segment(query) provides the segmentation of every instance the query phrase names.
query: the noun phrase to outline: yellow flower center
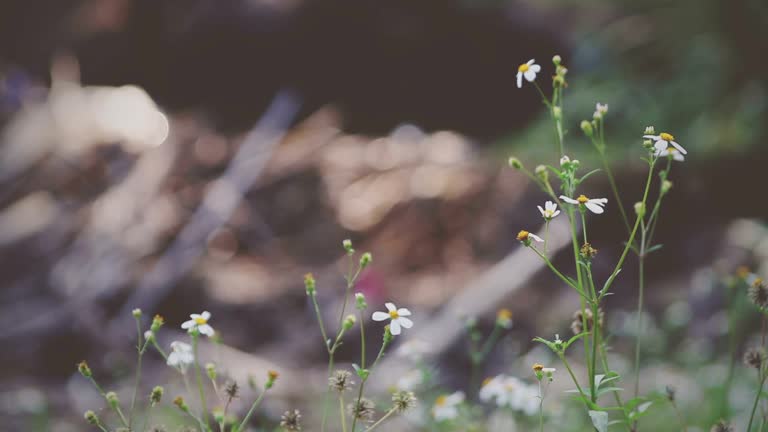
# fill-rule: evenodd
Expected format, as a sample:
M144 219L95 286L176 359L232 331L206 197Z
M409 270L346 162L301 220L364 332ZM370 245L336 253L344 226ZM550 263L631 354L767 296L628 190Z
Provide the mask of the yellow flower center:
M484 387L488 385L492 380L492 378L488 377L484 379L482 383L482 387Z
M524 241L528 239L529 233L528 231L522 230L518 233L517 238L517 240L520 241Z
M672 141L675 139L673 135L672 135L668 133L664 132L659 135L662 140L668 141Z
M389 314L392 319L396 319L399 318L399 315L397 311L395 310L391 311L390 310Z
M542 364L536 363L532 366L532 367L534 371L538 372L542 371L544 367Z
M199 318L195 318L194 320L196 324L201 325L207 324L207 320L206 319L202 317L197 317Z
M435 405L440 406L441 406L445 405L447 397L444 395L438 396L435 402Z
M588 202L589 200L589 198L582 194L577 199L577 200L580 204L584 204Z
M522 73L526 72L530 69L530 65L529 65L526 63L519 65L518 71Z
M508 309L502 309L497 312L497 319L502 320L510 320L512 317L512 312Z

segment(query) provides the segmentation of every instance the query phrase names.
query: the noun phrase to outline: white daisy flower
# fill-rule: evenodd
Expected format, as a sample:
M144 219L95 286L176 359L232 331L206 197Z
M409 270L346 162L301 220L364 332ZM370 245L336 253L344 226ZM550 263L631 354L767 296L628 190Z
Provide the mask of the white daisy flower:
M190 320L184 322L181 326L181 328L189 331L196 328L198 332L204 335L211 337L214 335L214 329L208 324L208 320L212 317L209 311L205 311L201 314L190 314Z
M573 199L562 195L559 197L564 201L571 204L579 205L583 205L591 211L596 214L602 214L604 211L603 207L608 202L607 198L601 198L591 199L582 194L577 199Z
M188 366L194 363L194 357L192 351L192 347L188 344L179 341L175 341L170 344L171 352L167 358L167 365L178 368L182 373L186 372Z
M541 69L540 65L534 64L535 60L531 59L526 63L520 65L516 76L517 82L517 87L520 88L522 87L522 81L523 77L529 82L533 82L535 79L537 74Z
M479 398L485 402L495 401L496 405L500 407L512 406L514 401L518 398L517 392L526 385L517 378L504 375L499 375L495 377L485 380L479 392Z
M685 160L685 158L681 152L675 147L668 146L664 149L660 149L656 148L654 150L654 156L660 157L663 156L671 156L675 161L679 161L681 162Z
M560 212L557 208L557 204L551 201L545 201L545 207L537 206L543 218L548 221L552 219L560 214Z
M598 119L602 118L608 111L608 105L606 104L597 103L596 105L596 109L593 115L593 118Z
M513 393L513 397L510 403L511 408L521 412L529 416L533 416L538 414L540 400L537 386L531 386L523 384L522 386L517 387Z
M676 142L674 136L665 132L663 132L658 135L643 135L643 138L650 139L654 141L654 147L657 151L661 151L666 150L670 143L674 147L681 153L684 155L688 152L680 145Z
M531 242L531 240L534 240L538 242L543 242L544 240L540 237L525 230L521 230L516 237L518 241L521 241L525 246L529 246Z
M372 318L375 321L383 321L390 318L390 331L392 335L399 335L401 332L401 328L410 328L413 326L413 322L409 319L404 317L410 316L411 312L405 308L398 309L393 303L389 302L384 304L388 310L388 312L382 312L378 311L373 313Z
M459 416L458 407L465 399L465 393L458 391L448 395L440 395L436 400L432 410L433 417L437 421L452 420Z
M423 373L417 369L413 369L401 376L397 381L395 385L398 390L405 391L415 391L423 384L424 380Z

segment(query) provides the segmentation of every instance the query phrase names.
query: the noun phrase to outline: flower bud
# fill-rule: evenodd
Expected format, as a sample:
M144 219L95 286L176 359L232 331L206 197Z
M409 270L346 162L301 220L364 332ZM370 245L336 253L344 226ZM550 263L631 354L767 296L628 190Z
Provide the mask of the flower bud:
M634 205L634 209L637 216L642 218L644 216L645 212L645 207L643 203L641 202L636 202Z
M206 363L205 368L206 372L208 376L211 380L215 380L217 375L216 368L215 364L211 363Z
M562 340L560 339L558 334L556 334L556 337L554 343L555 349L560 352L562 352L564 349L564 345Z
M77 366L78 370L81 374L82 375L87 378L91 378L92 376L92 372L87 363L84 359Z
M90 410L89 410L84 413L84 417L86 421L90 424L95 425L99 425L100 421L98 417L94 411Z
M155 386L152 390L150 394L150 401L152 405L157 405L161 400L164 392L164 388L160 386Z
M314 296L316 293L316 282L312 274L313 273L307 273L304 277L304 282L307 295Z
M393 340L394 336L391 332L390 327L389 325L386 325L384 329L383 342L384 345L388 345Z
M566 67L559 65L556 68L556 75L560 77L564 77L568 72L568 70Z
M560 55L555 55L554 57L553 55L552 61L555 66L559 66L562 60Z
M342 326L344 330L350 330L354 325L356 321L356 317L354 315L350 314L344 320Z
M549 176L549 172L546 166L544 165L537 165L535 169L535 173L537 177L544 181L548 181Z
M580 126L582 130L587 137L592 137L593 135L593 128L592 123L586 120L583 120L580 124Z
M116 393L111 391L105 394L105 398L111 408L115 409L118 407L119 403L119 399Z
M366 299L363 293L359 292L355 294L356 306L357 310L365 310L368 306L366 300Z
M349 255L350 255L354 254L355 250L353 249L351 240L347 239L344 239L342 243L343 247L347 253Z
M180 410L184 412L188 412L189 408L185 401L183 397L179 396L173 400L173 404L177 406Z
M215 423L220 424L224 421L224 415L223 411L217 409L212 412Z
M522 163L518 159L514 157L510 157L508 161L509 165L510 166L514 168L519 170L520 169L523 167Z
M562 109L558 106L556 106L552 108L552 114L554 119L559 120L562 118Z
M571 163L570 162L570 158L566 155L565 155L561 157L560 162L560 166L563 167L567 164Z
M359 266L360 264L360 268L364 268L368 266L372 261L372 256L370 252L366 252L361 255Z
M644 131L644 134L647 135L655 135L655 130L654 126L647 126Z
M565 86L565 80L563 75L555 75L553 78L553 85L556 87L561 87Z
M148 330L144 332L144 339L149 342L153 342L155 340L155 336L152 330Z
M279 376L279 373L273 370L269 370L267 374L268 378L267 382L265 384L265 388L268 389L272 388L275 382Z
M651 151L654 149L654 144L652 140L649 140L647 139L643 141L643 146L646 150Z
M152 322L150 329L153 333L155 333L163 326L164 322L164 318L160 315L155 315Z
M513 314L509 309L503 308L505 309L501 309L497 312L496 319L496 325L503 328L508 329L512 327L512 318Z
M662 182L661 191L664 194L668 193L671 189L673 185L673 183L672 182L668 180L665 180Z

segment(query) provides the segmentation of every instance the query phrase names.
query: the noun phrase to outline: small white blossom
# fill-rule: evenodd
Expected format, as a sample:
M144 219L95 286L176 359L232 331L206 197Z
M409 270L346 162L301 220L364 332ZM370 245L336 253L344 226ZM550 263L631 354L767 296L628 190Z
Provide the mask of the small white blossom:
M562 166L570 162L570 158L566 155L565 155L561 157L560 161L560 165Z
M190 331L196 328L199 333L211 337L214 335L214 329L207 323L211 316L210 312L205 311L201 314L190 314L190 320L184 322L181 326L181 328Z
M545 201L545 207L537 206L543 218L548 221L552 219L560 214L560 212L557 208L557 204L551 201Z
M383 321L390 318L390 331L392 335L399 335L401 332L401 328L410 328L413 326L413 322L406 317L411 315L411 312L405 308L398 309L393 303L389 302L384 304L389 312L384 312L378 311L373 313L372 318L375 321Z
M188 344L179 341L175 341L170 344L171 352L167 358L167 365L178 368L182 373L186 372L188 366L194 363L194 356L192 352L192 347Z
M543 242L544 240L540 237L525 230L521 230L518 234L516 238L527 246L529 246L531 240L534 240L538 242Z
M608 105L606 104L597 103L596 105L596 109L593 115L593 118L598 119L602 118L608 111Z
M541 69L540 65L535 64L535 60L531 59L526 63L520 65L516 76L517 82L517 87L520 88L522 87L522 79L525 78L529 82L533 82L535 79L537 74Z
M432 409L432 414L436 421L452 420L459 416L458 407L465 399L464 392L458 391L448 395L442 395L437 398Z
M596 214L601 214L604 212L604 208L603 208L608 201L607 198L602 198L590 199L584 195L580 195L577 199L573 199L562 195L559 197L564 201L571 204L579 205L583 205L592 212Z
M663 156L671 156L675 161L679 161L681 162L685 160L685 158L681 152L677 148L669 146L663 149L654 148L654 156L660 157Z
M681 153L684 155L688 152L680 145L676 142L674 136L665 132L663 132L658 135L643 135L643 138L650 139L654 141L654 147L656 151L663 151L667 149L670 144L674 147Z
M153 337L154 339L154 333L150 330L148 330L144 332L144 339L147 340L151 340Z

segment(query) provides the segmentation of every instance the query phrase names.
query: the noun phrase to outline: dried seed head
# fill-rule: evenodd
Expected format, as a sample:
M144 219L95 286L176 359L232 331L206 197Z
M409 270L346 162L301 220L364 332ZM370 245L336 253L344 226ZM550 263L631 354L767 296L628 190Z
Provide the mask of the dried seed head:
M573 320L571 324L571 329L574 334L579 334L584 332L584 326L583 328L584 320L586 317L587 331L591 331L593 324L593 314L591 309L584 309L584 315L582 316L581 310L576 311L573 315ZM604 323L604 312L599 307L598 312L598 325L601 329Z
M756 348L751 348L745 352L743 359L744 363L746 366L760 370L765 360L765 356L763 352Z
M239 387L236 381L229 381L225 386L224 390L226 395L230 399L234 399L238 397L239 393Z
M355 384L351 379L352 374L348 371L344 370L336 370L333 375L329 379L329 386L333 389L340 393L341 393L351 388Z
M710 432L734 432L735 430L733 426L728 422L724 420L720 420L720 421L711 427Z
M748 291L748 296L751 302L761 309L765 309L768 308L768 286L764 284L762 278L757 278L752 284Z
M289 431L301 431L301 415L299 409L294 409L293 411L289 410L284 412L281 418L280 426Z
M402 413L414 407L416 403L417 399L413 392L407 391L400 391L393 394L392 397L393 404L397 411Z
M92 372L88 365L86 361L82 360L77 366L79 371L83 376L87 378L91 378L92 376Z
M674 402L675 400L676 394L676 390L674 387L667 385L665 388L665 395L669 401Z
M587 259L591 259L595 257L597 255L598 251L598 250L592 247L590 243L584 243L580 250L580 254L583 258Z
M375 413L375 405L372 401L364 397L357 401L354 402L347 407L350 415L359 420L365 422L371 422Z

